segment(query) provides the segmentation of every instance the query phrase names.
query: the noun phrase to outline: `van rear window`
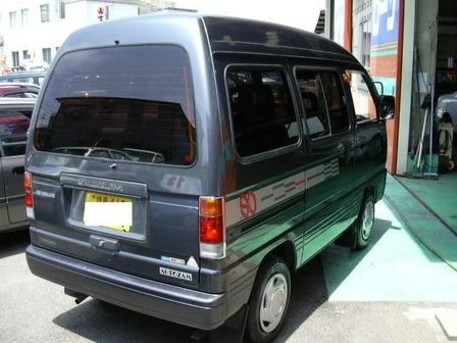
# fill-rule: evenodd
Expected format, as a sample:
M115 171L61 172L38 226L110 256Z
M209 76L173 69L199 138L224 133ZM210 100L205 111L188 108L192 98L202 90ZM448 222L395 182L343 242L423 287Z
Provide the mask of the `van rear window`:
M196 157L194 107L188 56L183 49L175 46L139 46L104 48L78 51L65 54L58 62L51 76L39 110L34 139L36 150L80 156L151 163L161 163L183 165L191 164Z

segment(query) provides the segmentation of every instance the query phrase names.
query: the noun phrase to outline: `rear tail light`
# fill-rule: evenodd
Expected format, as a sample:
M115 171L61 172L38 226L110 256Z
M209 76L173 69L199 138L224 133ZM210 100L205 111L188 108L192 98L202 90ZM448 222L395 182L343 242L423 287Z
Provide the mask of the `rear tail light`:
M32 175L31 173L26 171L24 174L24 179L25 197L26 213L28 218L33 219L34 219L34 204L32 183Z
M225 236L224 209L224 197L217 197L201 196L199 202L199 219L200 241L200 256L206 258L217 259L224 258L226 249Z

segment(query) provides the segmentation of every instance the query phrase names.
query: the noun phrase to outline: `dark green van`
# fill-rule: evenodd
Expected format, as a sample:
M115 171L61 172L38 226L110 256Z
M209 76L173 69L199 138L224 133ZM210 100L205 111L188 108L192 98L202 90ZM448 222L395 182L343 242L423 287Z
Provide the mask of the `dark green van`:
M393 97L378 96L372 81L357 60L337 44L316 35L273 24L237 19L203 16L193 13L166 13L98 24L76 31L64 42L50 69L33 115L26 160L26 200L30 222L31 244L27 249L27 261L33 273L64 286L67 293L81 301L88 296L163 319L204 330L217 329L234 316L246 314L246 336L255 341L268 341L277 334L286 314L292 288L290 275L339 237L355 250L368 245L374 219L374 203L383 197L386 174L386 120L393 112Z

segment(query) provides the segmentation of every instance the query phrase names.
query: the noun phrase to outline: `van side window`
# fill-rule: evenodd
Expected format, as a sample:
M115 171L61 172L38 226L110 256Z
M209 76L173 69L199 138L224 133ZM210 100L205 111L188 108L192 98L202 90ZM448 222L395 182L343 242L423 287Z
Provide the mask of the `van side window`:
M315 138L322 137L347 131L350 127L350 121L345 98L339 76L336 72L328 71L319 71L296 69L296 77L299 87L301 100L306 116L306 124L310 138Z
M359 72L355 71L346 71L345 81L349 84L349 86L353 100L355 113L357 122L370 121L377 121L377 112L374 99L367 85L367 79L364 75Z
M236 149L241 157L249 156L295 144L299 141L299 131L297 123L297 119L291 99L290 91L283 70L252 70L245 68L231 68L226 75L226 81L229 95L229 99Z
M30 118L33 110L9 109L4 110L0 110L0 146L3 150L3 156L17 156L24 155L25 153L27 137L27 132L30 122Z

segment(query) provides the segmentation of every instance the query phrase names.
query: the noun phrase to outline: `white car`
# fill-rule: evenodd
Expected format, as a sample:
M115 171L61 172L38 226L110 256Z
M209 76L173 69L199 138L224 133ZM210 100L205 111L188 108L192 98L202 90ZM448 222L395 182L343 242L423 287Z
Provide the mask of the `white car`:
M440 96L437 103L436 112L437 119L441 122L449 122L453 124L454 130L454 136L456 136L457 126L457 91L452 94L447 94Z

